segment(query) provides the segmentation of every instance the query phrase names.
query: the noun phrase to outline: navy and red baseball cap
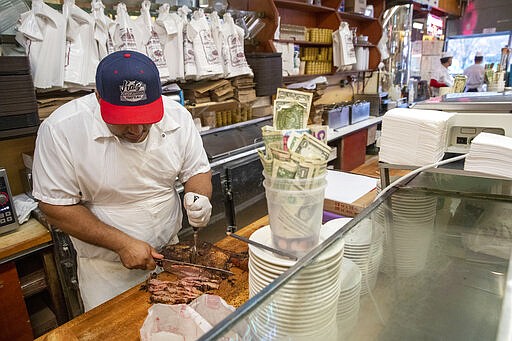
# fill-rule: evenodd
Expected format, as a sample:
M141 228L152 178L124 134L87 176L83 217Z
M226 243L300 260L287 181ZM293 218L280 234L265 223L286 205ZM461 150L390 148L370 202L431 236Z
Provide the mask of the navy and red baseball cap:
M101 114L104 121L109 124L152 124L161 120L164 112L162 98L162 92L159 72L154 62L148 57L136 51L117 51L103 58L97 67L96 76L96 88L100 98L99 102Z

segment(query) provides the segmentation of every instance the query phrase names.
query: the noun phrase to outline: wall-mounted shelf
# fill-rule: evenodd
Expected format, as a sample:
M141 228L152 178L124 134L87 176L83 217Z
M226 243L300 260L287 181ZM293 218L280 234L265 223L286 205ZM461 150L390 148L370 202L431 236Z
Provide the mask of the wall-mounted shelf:
M339 16L343 19L357 21L370 22L377 21L378 19L373 17L365 16L361 14L357 13L349 12L337 12Z
M274 39L274 42L283 43L291 43L299 45L308 46L332 46L332 43L324 43L307 41L295 40L278 39Z
M334 12L337 10L335 9L330 7L315 5L311 5L304 2L300 2L289 0L274 0L274 2L278 7L291 9L303 11L316 12Z
M332 76L336 76L351 75L361 73L365 73L377 71L376 69L371 69L367 70L355 70L339 71L331 73L319 74L311 74L301 75L287 76L283 77L283 81L285 84L289 84L293 83L306 81L317 77L326 76L324 77Z

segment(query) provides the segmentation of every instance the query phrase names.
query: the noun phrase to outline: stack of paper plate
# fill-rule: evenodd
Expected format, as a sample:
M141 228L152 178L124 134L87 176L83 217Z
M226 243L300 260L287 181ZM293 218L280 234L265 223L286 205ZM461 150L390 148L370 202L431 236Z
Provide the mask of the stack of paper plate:
M337 312L338 337L341 339L348 336L357 322L360 304L361 279L362 277L359 267L349 259L344 257L341 266L340 279L341 291L338 299Z
M336 317L338 297L340 293L340 273L344 242L340 239L318 257L315 262L309 265L285 285L276 292L266 306L260 308L254 312L254 318L250 321L255 325L253 329L261 339L266 339L270 334L278 338L289 337L293 339L303 336L307 338L336 340ZM249 245L249 292L251 298L295 263L294 261L280 257L268 251ZM250 239L266 245L271 246L271 232L269 226L265 226L252 234ZM333 233L332 229L322 229L320 236L320 243Z
M380 226L372 224L371 220L367 219L362 221L356 226L346 233L344 238L345 242L344 256L354 262L360 268L362 275L361 284L362 282L361 295L365 294L375 286L379 268L383 253L383 232ZM343 226L346 218L341 218L332 220L326 223L325 226Z
M388 238L384 254L383 267L384 272L396 271L397 275L404 277L413 276L424 269L427 259L433 233L436 211L437 199L431 196L405 192L403 193L397 193L392 196L392 211L381 209L375 216L377 223L382 226L386 226L385 221L385 212L389 213L392 223L387 228L388 234Z

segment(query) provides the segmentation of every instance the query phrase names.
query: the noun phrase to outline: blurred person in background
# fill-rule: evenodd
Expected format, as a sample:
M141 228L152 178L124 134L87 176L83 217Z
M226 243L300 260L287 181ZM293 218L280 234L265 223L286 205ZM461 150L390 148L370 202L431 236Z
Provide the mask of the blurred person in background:
M480 52L476 52L474 59L474 64L470 66L464 70L464 75L467 76L466 89L467 92L480 92L484 91L483 86L484 88L484 78L485 72L483 64L483 54Z
M448 69L452 64L453 55L448 52L443 52L443 53L440 59L440 63L437 68L433 72L432 77L430 81L430 87L432 88L432 92L433 96L439 96L439 88L444 87L452 87L454 83L454 78L450 74Z

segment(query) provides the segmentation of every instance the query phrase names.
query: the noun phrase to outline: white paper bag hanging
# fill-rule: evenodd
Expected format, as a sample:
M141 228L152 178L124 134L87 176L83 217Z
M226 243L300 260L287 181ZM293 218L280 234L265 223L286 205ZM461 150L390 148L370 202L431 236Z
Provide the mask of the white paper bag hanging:
M224 42L222 45L225 51L224 55L225 55L224 63L228 78L244 75L253 75L253 73L247 62L244 51L244 30L240 27L236 25L230 13L225 13L223 17L224 22L221 27L222 37Z
M94 38L94 26L95 22L93 16L76 6L74 0L64 0L62 10L67 22L66 39L65 76L65 82L85 86L94 84L96 68L99 62L98 50Z
M212 36L210 27L207 21L203 10L199 9L193 13L192 17L187 27L187 37L192 42L194 51L197 71L197 79L214 78L223 75L223 68L221 59Z
M33 0L31 11L21 14L21 21L18 29L20 33L17 37L17 41L25 48L26 52L29 56L33 77L35 87L44 89L54 87L52 86L62 87L64 83L64 63L66 38L66 22L64 16L59 12L48 6L41 0Z
M191 40L188 35L188 26L191 24L188 22L187 15L192 12L187 6L183 6L178 9L178 13L182 19L183 23L183 45L184 67L185 79L195 79L198 77L198 73L196 65L196 60L194 48Z
M116 27L116 23L112 19L105 15L104 11L105 7L101 0L91 0L91 13L95 21L94 32L94 38L96 41L98 52L99 58L100 60L109 54L115 51L113 39L113 35Z
M213 13L206 14L210 26L212 37L218 52L219 52L219 57L223 66L223 77L227 77L228 73L227 58L227 51L225 45L225 39L222 32L221 25L222 25L221 20L216 11L211 12Z
M115 19L117 25L114 37L114 44L116 51L121 50L132 50L142 52L144 51L138 47L142 47L142 34L134 25L128 14L127 9L125 4L121 2L117 5L117 9L116 21Z
M166 61L160 40L158 35L154 29L150 11L151 3L149 0L145 0L141 3L140 16L135 21L134 25L137 26L141 34L141 41L143 48L142 52L145 54L154 62L158 69L161 79L168 79L169 73Z
M384 29L382 35L382 36L377 46L381 55L381 61L385 60L389 58L389 52L387 46L388 38L387 31L388 30Z
M350 31L348 23L342 21L339 28L341 47L342 45L343 61L344 65L347 65L356 63L356 57L354 49L352 32Z
M182 18L176 13L169 13L170 6L167 2L159 7L159 14L155 22L154 28L159 37L168 68L169 80L185 80L184 69L183 44L183 28L184 24Z

